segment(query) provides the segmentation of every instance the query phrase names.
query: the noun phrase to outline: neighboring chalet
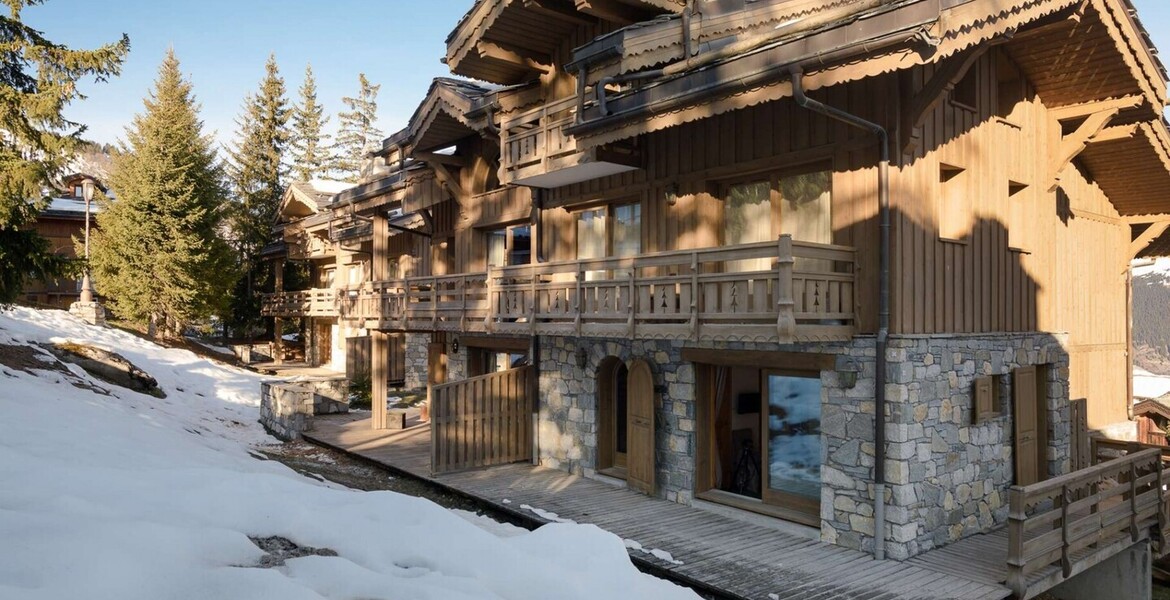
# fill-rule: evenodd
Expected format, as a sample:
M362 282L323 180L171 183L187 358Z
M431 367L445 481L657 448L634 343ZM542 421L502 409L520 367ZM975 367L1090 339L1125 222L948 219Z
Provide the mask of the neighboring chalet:
M323 286L343 290L330 311L370 332L376 427L385 426L387 383L404 364L406 386L432 385L433 472L526 458L588 477L616 479L646 494L685 504L701 499L816 527L822 541L903 559L1005 524L1062 492L1038 483L1091 465L1086 430L1131 440L1128 268L1170 225L1170 135L1161 114L1167 103L1166 75L1128 0L854 0L815 2L804 0L477 0L446 41L451 72L494 86L437 79L406 129L387 139L378 156L390 171L334 198L329 211L309 216L327 261L369 260L370 283ZM1053 560L1050 546L1019 543L1008 583L1025 590L1029 570ZM495 414L511 425L484 438L483 427ZM336 232L360 225L364 233L350 242Z
M86 215L82 181L92 177L78 173L64 177L60 183L59 188L47 207L38 214L34 227L39 234L48 240L53 253L73 259L78 257L73 239L84 240ZM24 287L21 300L28 305L67 309L81 297L81 279L59 279L55 280L29 280ZM96 228L96 215L101 209L95 200L90 207L91 227ZM98 181L97 189L106 194L111 193Z

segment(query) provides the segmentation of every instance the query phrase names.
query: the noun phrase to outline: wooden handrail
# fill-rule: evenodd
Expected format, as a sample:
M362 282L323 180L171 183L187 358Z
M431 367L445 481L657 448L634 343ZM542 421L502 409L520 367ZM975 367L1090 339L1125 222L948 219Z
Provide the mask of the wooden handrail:
M1117 542L1134 543L1142 539L1161 536L1167 522L1167 507L1162 488L1170 483L1163 468L1167 450L1159 447L1139 449L1137 444L1119 443L1133 451L1090 467L1027 486L1014 486L1009 490L1008 543L1008 585L1018 597L1027 597L1030 576L1051 566L1058 566L1062 577L1067 578L1079 571L1078 566L1092 564L1108 556L1096 556L1094 552L1104 552Z

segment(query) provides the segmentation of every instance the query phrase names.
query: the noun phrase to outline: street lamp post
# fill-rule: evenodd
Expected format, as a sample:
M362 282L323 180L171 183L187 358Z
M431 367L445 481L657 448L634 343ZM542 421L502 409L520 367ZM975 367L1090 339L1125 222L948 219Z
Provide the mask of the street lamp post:
M90 208L95 186L92 179L87 178L82 183L82 189L85 206L84 252L85 264L83 275L82 287L80 295L80 302L85 303L94 303L92 283L90 277L89 263L90 255L89 247L90 225Z
M82 181L82 190L85 206L84 253L85 264L83 272L83 277L79 300L71 305L70 312L95 325L104 325L105 321L104 308L96 301L90 276L89 263L90 253L89 248L91 206L96 183L92 178L87 178Z

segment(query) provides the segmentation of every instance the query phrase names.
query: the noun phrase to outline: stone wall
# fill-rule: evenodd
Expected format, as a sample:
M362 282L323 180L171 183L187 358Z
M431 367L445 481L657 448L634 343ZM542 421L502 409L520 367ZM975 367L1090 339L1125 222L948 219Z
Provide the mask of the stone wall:
M431 335L426 333L405 333L405 370L404 387L409 390L426 388L427 383L428 359L428 346L431 341Z
M1045 444L1049 476L1069 472L1070 410L1068 400L1069 361L1062 338L1041 333L969 336L900 337L890 339L887 396L889 402L887 480L889 484L887 553L894 558L906 558L1006 522L1008 510L1007 491L1014 481L1013 444L1013 368L1044 364L1040 373L1046 396L1048 437ZM976 376L998 375L999 416L974 425L972 390ZM834 522L841 524L841 517L849 513L849 494L837 494L844 510L834 511ZM850 522L849 530L864 534L866 522ZM823 538L834 535L824 528Z
M616 357L627 363L633 358L641 358L651 365L657 390L665 390L656 401L658 409L655 416L656 458L656 477L659 496L670 501L690 503L694 487L694 367L680 359L681 342L659 341L615 341L545 336L541 338L539 448L542 464L591 477L597 470L598 399L596 376L603 360L608 357ZM578 366L578 347L586 353L585 367Z
M311 417L315 415L341 413L348 412L348 381L343 378L262 382L261 389L260 423L273 435L282 440L294 440L301 438L301 432L312 430Z
M1068 359L1060 338L1042 333L971 336L895 337L890 340L887 357L887 556L902 559L1000 524L1006 521L1006 493L1013 480L1012 441L1011 370L1019 366L1045 365L1049 431L1047 456L1051 475L1069 471ZM695 369L681 359L682 341L616 341L544 336L541 340L539 452L544 465L591 477L597 470L598 402L596 375L605 357L641 358L650 362L660 396L656 416L656 466L659 497L688 504L694 495L695 435ZM822 371L822 459L821 534L823 541L872 552L874 541L873 507L875 339L860 337L846 343L785 345L736 343L702 346L733 349L805 352L836 355L835 369ZM971 392L976 375L999 375L1000 416L977 425L972 423ZM578 347L584 350L584 366L579 366Z

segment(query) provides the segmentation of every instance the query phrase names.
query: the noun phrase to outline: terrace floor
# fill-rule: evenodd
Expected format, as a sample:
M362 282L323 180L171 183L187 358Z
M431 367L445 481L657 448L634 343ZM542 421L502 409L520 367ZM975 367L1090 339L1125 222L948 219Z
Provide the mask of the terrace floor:
M436 476L430 473L430 426L411 419L406 430L392 431L371 429L368 412L316 417L305 438L474 497L498 509L539 523L565 519L596 525L638 545L629 550L633 559L667 576L729 597L764 600L841 598L875 600L948 599L1003 599L1012 595L1004 585L1007 535L1001 532L975 536L908 561L876 561L868 554L819 542L786 527L783 522L749 515L737 516L738 511L691 507L648 497L599 480L575 476L559 470L520 463Z

